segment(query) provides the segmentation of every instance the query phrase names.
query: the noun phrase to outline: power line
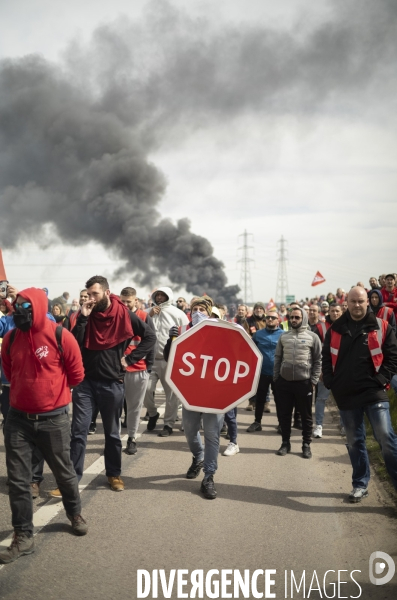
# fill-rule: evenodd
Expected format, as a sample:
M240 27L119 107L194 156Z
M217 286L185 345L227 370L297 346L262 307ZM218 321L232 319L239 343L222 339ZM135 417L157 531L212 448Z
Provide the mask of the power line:
M277 280L276 295L276 302L282 303L286 302L286 297L288 294L288 284L286 264L287 262L287 251L285 246L286 242L282 235L280 240L276 243L280 246L277 250L278 258L277 256L278 268Z
M250 269L250 263L254 261L249 255L251 249L253 249L253 246L248 245L250 237L253 244L253 234L249 234L245 229L244 233L239 235L238 238L243 237L243 245L237 249L242 251L242 257L237 261L241 264L241 268L240 281L241 285L244 296L244 302L247 303L253 302L253 296L252 283Z

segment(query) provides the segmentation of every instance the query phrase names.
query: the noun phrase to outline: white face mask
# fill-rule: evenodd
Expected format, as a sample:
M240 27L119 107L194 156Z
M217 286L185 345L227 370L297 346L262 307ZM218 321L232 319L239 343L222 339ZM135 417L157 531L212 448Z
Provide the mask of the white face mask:
M204 320L209 318L207 314L199 311L197 311L192 313L192 320L193 326L197 325L198 324Z

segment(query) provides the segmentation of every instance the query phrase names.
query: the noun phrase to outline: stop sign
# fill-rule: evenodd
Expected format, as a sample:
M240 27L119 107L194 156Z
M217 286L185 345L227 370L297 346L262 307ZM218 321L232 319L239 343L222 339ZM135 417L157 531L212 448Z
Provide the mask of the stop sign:
M195 411L212 413L227 412L245 400L256 394L262 362L262 355L243 328L237 325L223 321L208 319L188 330L172 342L165 377L168 384L187 409Z

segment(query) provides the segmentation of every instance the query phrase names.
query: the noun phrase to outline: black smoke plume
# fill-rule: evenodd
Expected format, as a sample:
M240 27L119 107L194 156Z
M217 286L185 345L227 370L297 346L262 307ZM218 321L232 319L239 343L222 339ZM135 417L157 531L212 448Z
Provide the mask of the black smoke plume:
M94 239L126 262L124 269L142 284L155 285L164 273L175 284L195 294L207 293L220 301L237 302L238 286L228 286L222 263L215 257L209 241L191 232L189 220L182 217L176 224L161 217L156 208L165 191L165 176L149 161L150 153L172 136L174 142L200 128L250 112L259 115L314 112L325 106L330 110L354 113L357 102L373 101L375 91L388 98L395 84L389 77L396 63L396 3L386 0L374 4L359 1L360 11L357 15L349 3L337 4L333 16L304 35L297 31L274 32L264 26L224 27L213 31L204 20L192 19L165 2L153 1L143 22L137 23L124 19L97 29L88 47L72 44L65 53L62 64L53 64L35 55L0 62L0 231L2 248L11 248L24 238L38 239L49 223L63 242L82 245Z

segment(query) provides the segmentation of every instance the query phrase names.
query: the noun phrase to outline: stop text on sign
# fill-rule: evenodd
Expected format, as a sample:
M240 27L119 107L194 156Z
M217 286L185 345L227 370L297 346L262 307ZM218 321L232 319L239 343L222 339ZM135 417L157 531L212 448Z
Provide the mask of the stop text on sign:
M197 365L197 358L195 354L191 352L185 352L182 356L182 361L188 370L180 368L179 371L181 375L188 377L195 373L196 368L201 369L200 378L205 380L209 363L214 366L214 376L216 380L221 382L226 380L231 373L233 384L237 384L240 379L247 377L250 371L249 365L243 361L237 360L234 365L234 369L232 369L231 363L227 358L221 357L213 364L214 358L213 356L200 354ZM195 364L191 361L196 361L196 364Z

